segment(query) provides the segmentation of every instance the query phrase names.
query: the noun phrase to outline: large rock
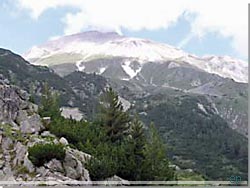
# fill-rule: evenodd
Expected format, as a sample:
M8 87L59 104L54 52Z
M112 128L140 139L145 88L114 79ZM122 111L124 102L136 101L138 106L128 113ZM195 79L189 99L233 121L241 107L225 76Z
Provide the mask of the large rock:
M11 148L9 147L13 145L13 140L12 139L8 137L4 137L2 140L2 148L3 150L7 150Z
M35 170L35 168L33 164L28 158L28 154L27 152L24 158L23 165L23 166L27 168L30 173L34 172Z
M50 170L45 168L43 165L42 167L36 168L36 173L38 173L38 177L44 177L42 178L47 177L48 177L48 176L50 172Z
M59 141L61 144L66 146L69 145L69 144L66 138L62 137L61 137Z
M13 122L16 118L22 101L19 95L17 94L16 89L16 88L6 85L0 85L0 121L8 122L9 123Z
M90 179L88 171L84 168L84 164L90 157L91 156L87 154L71 148L67 148L65 158L63 164L66 174L66 176L71 178L73 179L90 181Z
M27 152L27 147L22 144L19 142L15 145L15 148L14 149L16 154L14 159L13 161L13 165L16 166L20 165L22 164L24 159Z
M41 136L46 137L54 137L55 139L55 135L51 134L49 131L45 131L41 133Z
M18 114L16 118L16 122L19 124L24 121L28 119L28 114L26 110L20 110L19 109Z
M26 120L22 121L21 121L20 125L20 129L22 133L37 133L45 129L44 128L44 127L41 121L41 119L39 115L38 114L34 114L34 115L28 117Z
M129 185L130 184L129 181L123 179L115 175L114 176L106 179L106 181L102 182L106 185L110 185L108 184L113 185Z
M62 172L63 174L64 170L62 164L59 160L55 159L52 159L52 160L45 164L44 166L45 166L52 171L57 172Z

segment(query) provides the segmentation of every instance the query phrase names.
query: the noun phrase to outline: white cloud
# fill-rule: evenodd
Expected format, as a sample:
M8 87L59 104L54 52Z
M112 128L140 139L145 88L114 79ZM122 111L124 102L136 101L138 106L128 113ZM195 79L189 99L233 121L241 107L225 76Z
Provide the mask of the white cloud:
M122 27L132 31L136 31L144 29L153 30L162 28L166 28L176 23L179 17L183 15L187 17L191 14L197 15L192 19L190 19L191 29L192 34L187 37L194 36L198 36L200 37L209 32L215 32L224 37L228 37L232 38L232 47L241 55L245 57L247 56L247 43L248 39L247 32L248 31L247 24L247 10L249 0L175 0L177 1L169 0L87 0L44 0L40 1L36 0L18 0L20 7L30 10L30 14L34 19L38 19L41 14L48 9L68 6L79 9L79 11L75 13L68 12L62 19L65 24L64 34L69 34L76 33L89 28L95 28L105 30L113 30L120 31ZM185 38L182 45L185 45L189 40Z

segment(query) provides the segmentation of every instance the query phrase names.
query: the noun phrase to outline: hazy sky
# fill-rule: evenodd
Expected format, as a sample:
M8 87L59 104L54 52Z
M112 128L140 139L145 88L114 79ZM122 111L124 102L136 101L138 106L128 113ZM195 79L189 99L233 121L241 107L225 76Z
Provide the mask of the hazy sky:
M41 44L49 40L61 36L91 30L110 31L114 31L127 36L146 38L170 44L191 53L202 56L207 54L228 55L247 60L248 28L248 0L157 0L0 0L0 47L4 47L19 53L23 53L30 49L32 46Z

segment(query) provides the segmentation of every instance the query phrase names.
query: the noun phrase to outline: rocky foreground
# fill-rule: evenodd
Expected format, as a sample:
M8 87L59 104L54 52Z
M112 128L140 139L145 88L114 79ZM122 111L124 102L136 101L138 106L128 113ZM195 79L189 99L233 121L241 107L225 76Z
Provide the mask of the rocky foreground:
M0 181L5 182L8 184L15 184L34 181L43 184L47 182L54 182L51 184L59 184L65 182L75 184L84 184L84 182L91 185L91 181L88 170L85 167L85 163L91 156L75 149L71 148L65 138L58 138L45 129L45 125L49 123L50 118L41 118L38 114L38 106L28 101L29 97L27 93L14 86L9 85L7 80L4 80L1 76L0 81L0 145L1 143L0 152ZM34 166L28 157L28 148L38 143L60 143L64 145L66 151L64 160L60 161L56 159L53 159L47 163L40 167ZM110 179L111 180L119 180L118 176Z

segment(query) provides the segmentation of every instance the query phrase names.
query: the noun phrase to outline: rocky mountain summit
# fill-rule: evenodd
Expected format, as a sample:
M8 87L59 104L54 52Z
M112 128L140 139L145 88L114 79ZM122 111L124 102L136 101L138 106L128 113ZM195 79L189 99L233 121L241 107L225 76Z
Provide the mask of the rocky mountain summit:
M49 123L49 118L42 118L37 114L38 106L29 102L28 99L29 97L27 93L14 86L9 85L7 81L1 75L0 80L0 145L1 143L0 152L0 181L54 181L58 182L65 181L72 181L76 180L81 181L91 181L89 175L88 170L85 169L84 164L87 159L91 157L90 155L79 151L68 146L67 140L63 137L59 139L48 131L46 131L46 124ZM51 143L64 145L65 153L65 159L61 161L54 159L37 168L28 158L28 148L38 143Z

